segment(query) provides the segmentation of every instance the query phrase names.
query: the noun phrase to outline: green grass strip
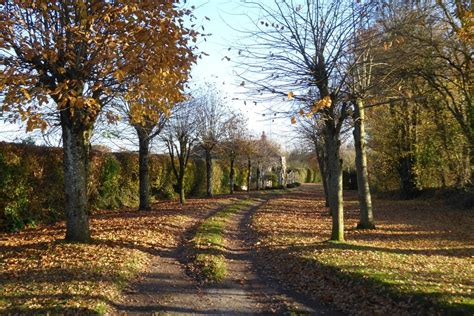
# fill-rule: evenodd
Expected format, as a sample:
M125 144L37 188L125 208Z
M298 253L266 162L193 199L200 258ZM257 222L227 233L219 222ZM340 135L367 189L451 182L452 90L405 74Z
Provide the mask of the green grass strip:
M194 265L195 271L200 279L205 282L220 282L225 276L227 272L225 257L223 253L225 244L224 231L228 219L242 209L253 205L255 201L250 199L246 199L238 202L221 210L211 217L207 218L199 227L193 241Z

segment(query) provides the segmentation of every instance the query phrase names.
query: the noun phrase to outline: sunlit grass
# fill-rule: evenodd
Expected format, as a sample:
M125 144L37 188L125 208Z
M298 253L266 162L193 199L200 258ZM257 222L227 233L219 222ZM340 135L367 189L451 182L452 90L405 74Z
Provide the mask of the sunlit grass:
M221 282L227 273L227 269L225 261L225 257L222 253L225 246L225 240L224 233L227 222L229 218L241 209L251 205L255 202L249 198L238 202L234 205L228 206L218 212L201 223L193 240L193 261L195 272L200 280L207 282Z

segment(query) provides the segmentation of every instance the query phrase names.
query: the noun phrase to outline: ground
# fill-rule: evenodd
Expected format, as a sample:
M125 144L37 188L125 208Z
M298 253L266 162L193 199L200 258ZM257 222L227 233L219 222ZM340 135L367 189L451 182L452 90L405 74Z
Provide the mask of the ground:
M374 211L377 230L356 231L358 211L355 192L346 195L346 243L329 243L330 218L324 205L321 187L317 185L304 185L299 189L255 193L250 196L242 193L211 199L191 199L183 208L176 202L155 203L151 212L122 211L118 212L102 212L92 217L93 241L90 245L68 244L61 241L64 231L63 223L35 228L20 232L0 235L0 312L4 314L35 314L49 312L67 314L270 314L321 314L328 315L351 314L473 314L474 247L473 237L474 218L472 210L457 210L434 200L399 201L374 199ZM217 218L221 218L216 245L207 245L222 261L222 276L217 283L197 277L195 262L196 252L205 248L196 248L196 238L208 221Z

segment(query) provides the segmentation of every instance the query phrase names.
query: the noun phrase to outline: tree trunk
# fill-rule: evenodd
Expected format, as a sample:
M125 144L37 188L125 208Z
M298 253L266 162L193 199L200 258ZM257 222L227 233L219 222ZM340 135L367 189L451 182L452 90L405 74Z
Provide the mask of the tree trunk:
M415 168L417 159L415 151L416 151L416 126L417 122L416 117L416 113L417 109L411 104L407 102L403 102L404 109L403 113L398 113L392 103L390 106L391 117L396 120L394 134L398 138L394 148L398 153L398 164L397 169L400 179L400 195L402 199L412 199L418 194L418 177L415 171Z
M315 147L319 170L320 168L321 180L323 185L323 189L325 197L325 207L329 207L328 187L327 182L326 160L325 155L323 150L317 146Z
M185 204L186 200L185 202L184 182L184 173L182 176L181 174L178 180L178 187L180 203L183 204Z
M338 241L344 241L344 227L342 183L342 165L339 152L340 142L335 126L335 121L327 119L325 133L325 144L327 156L328 190L329 204L329 208L332 215L332 227L331 240Z
M233 194L234 192L234 178L235 174L234 165L234 158L231 158L230 161L230 173L229 177L230 187L230 194Z
M256 176L256 190L259 190L260 188L260 176L261 174L260 167L261 166L257 165Z
M246 171L248 171L247 178L247 192L250 192L251 178L251 160L249 157L247 162L248 162L247 166L248 170Z
M73 127L70 121L67 117L68 113L63 112L61 117L63 144L63 154L64 182L66 226L66 240L74 242L88 242L90 239L90 234L88 216L88 207L87 186L88 170L90 129Z
M205 153L206 167L206 177L207 183L206 181L207 187L207 195L208 197L212 197L213 196L212 187L212 183L213 169L211 152L210 151L206 151Z
M360 220L357 226L358 229L374 229L372 206L371 196L369 183L367 166L366 147L365 116L364 105L361 99L356 100L354 115L354 121L355 125L353 134L356 154L355 159L357 178L358 190L360 209Z
M149 156L149 139L147 134L142 130L140 131L137 127L137 132L139 140L139 200L140 198L139 206L139 210L143 211L150 210L149 182L149 162L148 164Z

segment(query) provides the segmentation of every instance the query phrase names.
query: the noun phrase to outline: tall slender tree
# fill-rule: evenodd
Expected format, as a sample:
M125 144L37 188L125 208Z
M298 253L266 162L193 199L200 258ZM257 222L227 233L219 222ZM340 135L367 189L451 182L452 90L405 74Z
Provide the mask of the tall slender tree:
M203 152L206 165L206 191L208 198L213 195L212 187L213 179L213 161L215 152L220 141L224 138L226 130L226 124L228 119L226 110L224 104L224 99L220 92L213 86L210 85L198 92L200 95L196 97L200 104L196 114L199 122L198 131L199 146Z
M173 173L177 182L177 189L179 193L179 197L181 204L185 204L185 188L184 183L190 155L194 145L197 141L197 129L198 125L195 114L196 108L198 104L196 99L191 99L185 102L180 103L174 111L166 125L161 137L167 148Z

